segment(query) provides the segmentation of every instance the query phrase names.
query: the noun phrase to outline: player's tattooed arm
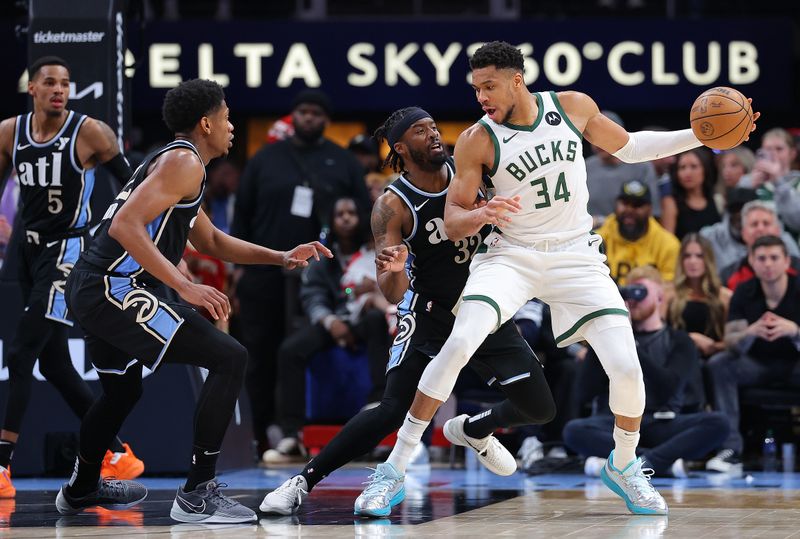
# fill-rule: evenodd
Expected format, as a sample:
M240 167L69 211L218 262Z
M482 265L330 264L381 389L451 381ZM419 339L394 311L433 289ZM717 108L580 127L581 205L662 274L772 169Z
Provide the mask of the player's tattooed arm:
M375 242L377 279L381 291L388 301L395 303L400 302L408 287L409 281L405 269L408 251L402 240L403 235L402 231L404 214L402 201L393 192L387 192L378 198L373 208L371 218L371 225Z

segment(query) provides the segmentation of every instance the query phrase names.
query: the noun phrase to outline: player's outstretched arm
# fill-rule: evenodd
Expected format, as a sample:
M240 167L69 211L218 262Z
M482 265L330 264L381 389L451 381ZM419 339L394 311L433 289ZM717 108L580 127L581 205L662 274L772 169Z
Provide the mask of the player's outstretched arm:
M405 265L408 254L408 249L402 242L402 228L404 212L404 205L398 196L388 190L376 200L371 215L371 226L375 243L377 279L381 291L386 299L393 303L400 303L409 285L409 280L405 270Z
M671 131L642 131L630 133L601 113L597 105L588 95L577 92L561 92L558 98L573 123L581 130L586 140L610 153L625 163L646 162L687 151L702 145L690 129ZM756 112L753 117L754 122L758 119L761 113ZM751 130L755 130L755 122Z
M457 169L448 189L444 219L445 231L450 241L456 241L476 234L485 224L493 224L501 227L512 219L507 213L516 213L521 208L518 197L511 198L496 196L486 203L477 203L477 196L482 183L483 169L490 169L495 159L493 145L482 125L476 124L461 133L456 144L454 155Z
M216 228L201 208L189 236L190 241L200 252L222 260L238 264L259 264L284 266L288 269L307 266L310 258L319 259L321 255L329 258L333 256L329 249L318 242L312 242L298 246L290 251L277 251L248 242L228 235Z

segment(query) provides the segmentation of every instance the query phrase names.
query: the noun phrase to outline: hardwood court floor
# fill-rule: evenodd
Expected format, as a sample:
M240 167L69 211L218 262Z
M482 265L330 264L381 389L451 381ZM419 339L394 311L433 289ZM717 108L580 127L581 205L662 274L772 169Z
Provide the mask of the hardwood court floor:
M151 493L141 505L125 511L96 510L64 518L56 512L53 502L59 481L36 479L14 480L19 492L15 500L0 500L0 538L98 537L173 538L195 539L239 537L421 537L557 537L622 538L654 537L707 538L800 538L800 474L752 474L751 479L723 480L703 474L685 480L653 480L670 505L670 517L630 516L621 500L597 480L577 475L549 475L530 477L520 473L504 479L485 471L437 469L409 474L407 499L389 518L377 520L358 519L352 515L352 504L369 472L361 467L341 469L316 488L295 517L261 517L253 525L217 526L174 523L168 516L178 479L143 479ZM297 470L288 468L279 470L250 469L225 474L219 478L231 485L227 492L245 504L256 509L264 494Z

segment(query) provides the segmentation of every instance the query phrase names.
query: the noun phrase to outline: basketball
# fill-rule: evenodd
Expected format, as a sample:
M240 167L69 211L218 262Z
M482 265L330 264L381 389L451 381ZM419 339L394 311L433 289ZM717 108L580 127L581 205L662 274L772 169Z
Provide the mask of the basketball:
M729 87L715 87L704 92L696 99L691 109L690 116L691 127L695 135L704 145L716 150L726 150L736 147L744 141L750 132L753 122L753 112L750 104L745 96L737 90Z

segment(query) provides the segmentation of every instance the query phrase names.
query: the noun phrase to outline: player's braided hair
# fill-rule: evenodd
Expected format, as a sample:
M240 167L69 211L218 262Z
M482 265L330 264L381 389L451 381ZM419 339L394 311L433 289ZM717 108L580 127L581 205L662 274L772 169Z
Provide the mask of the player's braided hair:
M470 68L475 69L493 66L499 69L509 68L518 70L522 73L524 66L524 59L521 51L509 43L502 41L494 41L485 44L477 50L469 60Z
M203 116L207 116L219 108L225 98L223 88L215 81L200 79L194 79L185 81L168 91L165 97L162 109L163 120L172 133L185 133L191 131Z
M375 130L373 137L379 144L384 140L388 140L388 136L393 127L403 119L408 113L417 107L407 107L394 111L382 125ZM406 173L404 162L402 157L395 152L394 148L390 147L390 150L382 166L390 166L396 172Z

